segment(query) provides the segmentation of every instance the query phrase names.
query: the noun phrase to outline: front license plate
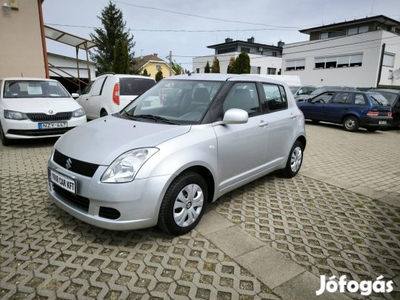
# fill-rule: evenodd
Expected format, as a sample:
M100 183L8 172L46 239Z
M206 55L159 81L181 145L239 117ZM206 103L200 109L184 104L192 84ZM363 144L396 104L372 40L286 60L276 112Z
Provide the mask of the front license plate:
M379 125L386 125L387 123L387 121L379 121Z
M38 123L38 128L41 129L47 129L60 128L64 128L68 126L67 123L68 122L51 122L47 123Z
M67 176L66 176L54 171L54 170L49 169L49 178L51 181L52 182L62 188L74 194L76 193L76 184L75 180L72 179Z

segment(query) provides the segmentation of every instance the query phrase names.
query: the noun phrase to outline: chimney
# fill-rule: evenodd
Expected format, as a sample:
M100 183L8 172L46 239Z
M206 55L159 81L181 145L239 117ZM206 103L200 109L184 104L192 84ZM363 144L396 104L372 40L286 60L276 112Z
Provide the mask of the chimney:
M247 41L247 42L252 43L254 43L254 39L255 41L254 37L250 37L252 38L248 38Z
M277 46L282 48L285 44L284 42L280 41L279 41L277 45L279 45Z
M230 38L226 38L225 41L225 43L229 43L233 41L234 40Z

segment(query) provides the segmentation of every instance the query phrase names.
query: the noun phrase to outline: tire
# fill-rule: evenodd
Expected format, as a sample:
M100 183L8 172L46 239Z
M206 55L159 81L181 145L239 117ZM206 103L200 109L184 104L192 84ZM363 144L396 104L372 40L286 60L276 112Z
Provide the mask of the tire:
M208 198L208 189L205 181L199 174L192 172L187 172L180 175L172 182L167 191L161 204L158 222L158 227L165 232L172 235L181 235L190 232L199 222L202 217L206 207Z
M107 111L103 110L100 112L100 117L103 117L108 115Z
M301 167L303 159L303 148L304 150L302 143L298 141L296 141L293 146L288 157L287 163L284 169L281 171L282 175L288 178L291 178L297 175Z
M0 138L3 145L6 146L11 145L12 143L10 139L6 138L2 127L0 122Z
M346 131L355 132L358 130L359 126L359 122L357 117L353 116L347 116L343 121L343 127Z

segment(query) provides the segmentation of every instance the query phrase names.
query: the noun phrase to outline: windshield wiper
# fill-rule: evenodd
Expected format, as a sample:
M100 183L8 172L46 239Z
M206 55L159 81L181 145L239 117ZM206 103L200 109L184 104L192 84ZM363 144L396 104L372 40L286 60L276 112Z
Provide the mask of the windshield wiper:
M135 119L139 118L144 119L150 119L156 121L154 122L159 122L159 121L164 123L173 124L179 124L177 123L172 121L166 118L155 115L147 114L138 114L140 115L136 115L130 116L130 118Z

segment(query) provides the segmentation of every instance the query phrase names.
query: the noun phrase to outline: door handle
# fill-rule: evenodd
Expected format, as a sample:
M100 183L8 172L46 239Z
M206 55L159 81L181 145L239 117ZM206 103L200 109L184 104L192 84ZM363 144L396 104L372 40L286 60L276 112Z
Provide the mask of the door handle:
M260 121L259 126L260 127L265 127L269 125L269 123L268 122Z
M296 117L296 115L291 115L290 117L291 119L295 119Z

